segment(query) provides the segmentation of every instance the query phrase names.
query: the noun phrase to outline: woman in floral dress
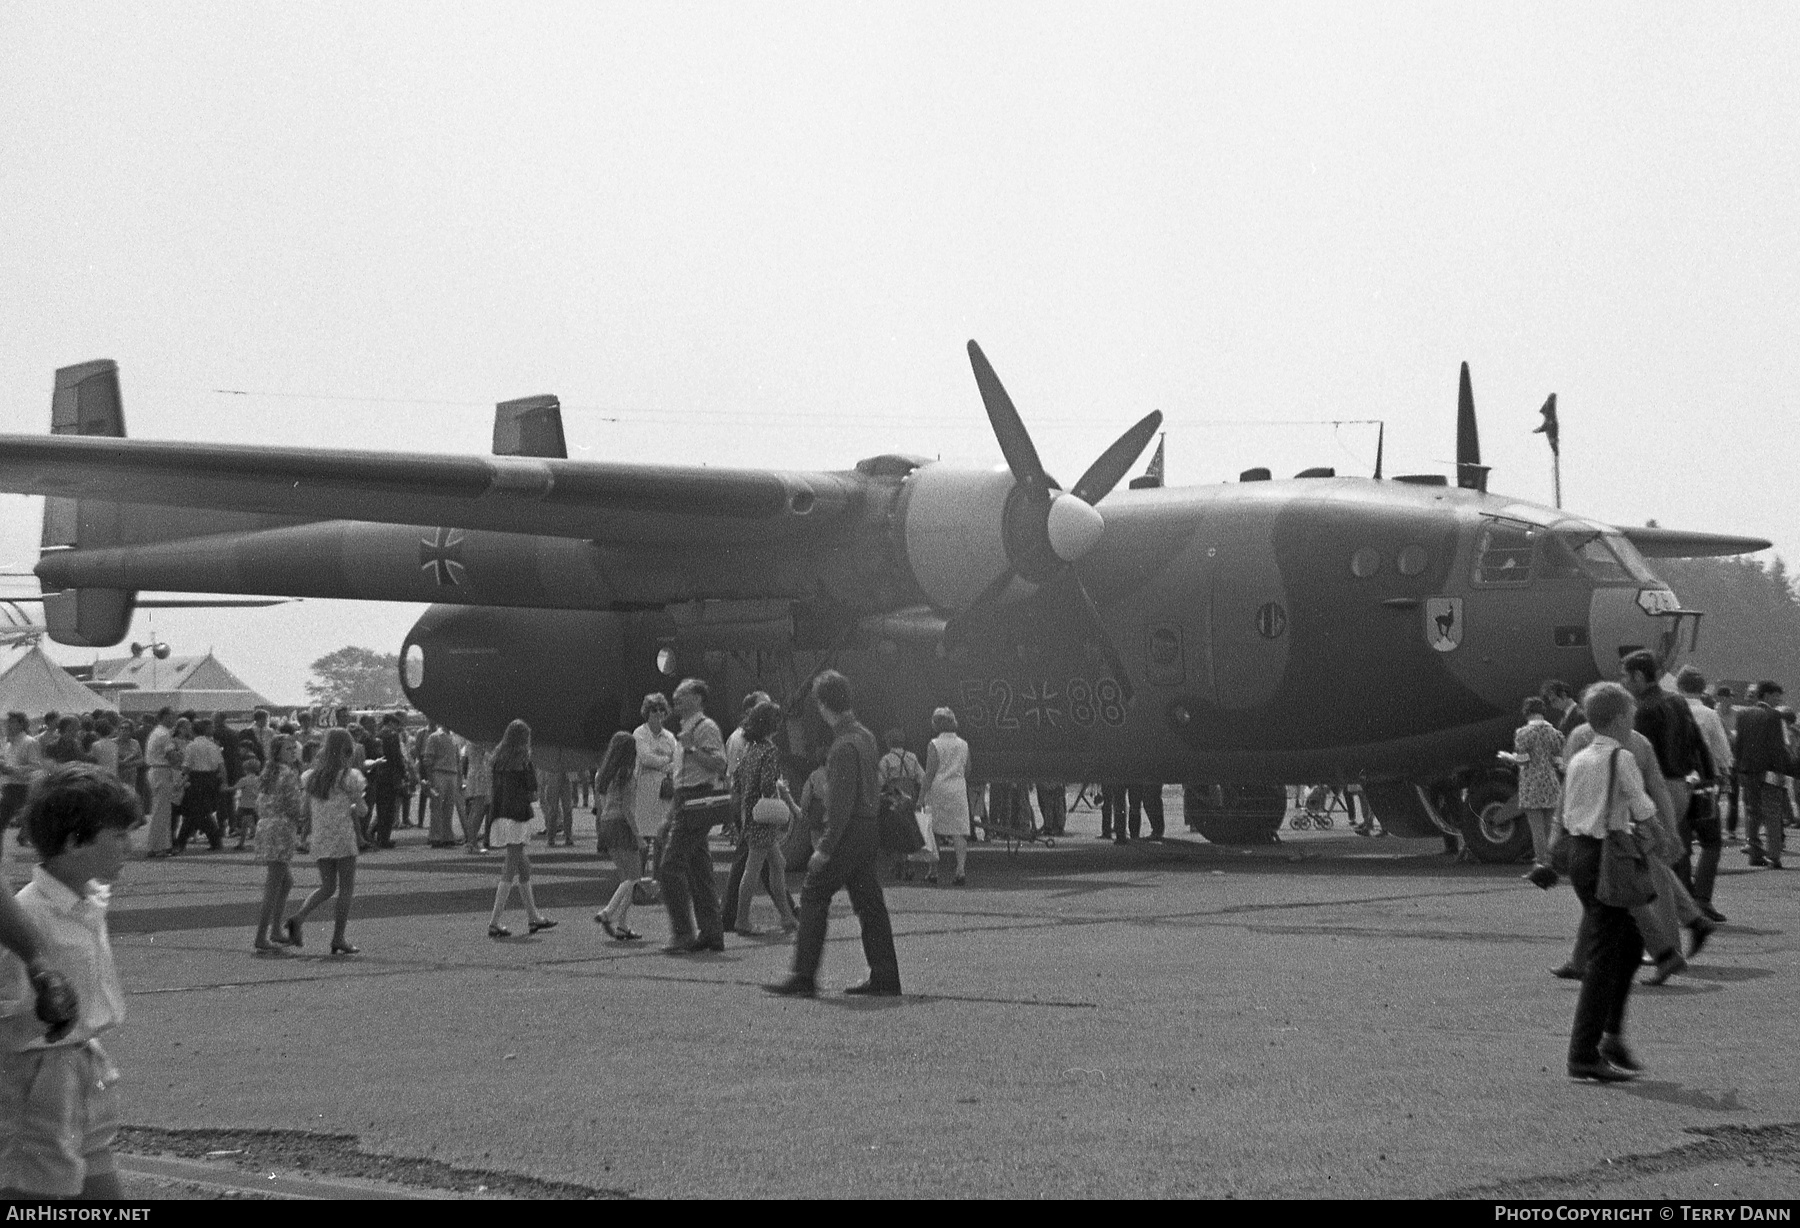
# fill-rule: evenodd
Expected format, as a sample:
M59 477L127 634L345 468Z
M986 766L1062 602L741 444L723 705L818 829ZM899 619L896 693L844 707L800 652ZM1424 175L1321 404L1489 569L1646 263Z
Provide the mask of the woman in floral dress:
M780 838L801 814L780 771L780 753L772 738L781 723L782 708L769 700L758 704L745 719L743 727L748 745L735 768L734 791L742 806L739 818L749 847L735 921L736 933L755 937L759 932L750 921L751 906L758 888L764 884L764 866L768 868L767 888L779 914L783 931L793 932L799 924L790 907ZM759 802L771 802L764 810L787 821L759 822L754 817Z
M282 950L288 943L281 933L281 922L292 886L289 864L295 852L296 835L301 816L302 796L298 771L299 747L295 739L281 734L271 741L270 761L262 773L258 821L254 836L254 858L267 866L262 905L254 942L255 951L268 953Z
M1561 801L1562 790L1560 776L1564 737L1546 718L1546 705L1540 697L1532 696L1525 700L1521 708L1528 721L1516 731L1514 753L1501 755L1520 766L1517 803L1524 812L1532 835L1535 865L1526 877L1539 884L1554 883L1555 875L1549 868L1548 840L1551 820Z

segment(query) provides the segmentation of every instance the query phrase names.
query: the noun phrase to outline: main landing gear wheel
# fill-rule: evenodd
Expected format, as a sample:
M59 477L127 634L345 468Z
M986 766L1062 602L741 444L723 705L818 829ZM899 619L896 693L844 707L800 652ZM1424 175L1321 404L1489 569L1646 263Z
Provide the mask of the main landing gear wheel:
M1212 843L1224 845L1251 845L1275 843L1278 838L1276 833L1285 816L1288 799L1286 785L1186 785L1183 792L1187 825Z
M1516 787L1510 779L1482 778L1471 784L1466 793L1452 801L1447 817L1460 829L1471 856L1484 863L1503 864L1515 862L1532 852L1532 837L1524 814L1516 804Z

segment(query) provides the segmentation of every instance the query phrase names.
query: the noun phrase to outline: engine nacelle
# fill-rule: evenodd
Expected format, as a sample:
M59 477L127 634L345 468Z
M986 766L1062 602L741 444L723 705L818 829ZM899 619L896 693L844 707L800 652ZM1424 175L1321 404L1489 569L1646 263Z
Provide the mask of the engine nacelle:
M442 605L431 607L406 636L402 651L402 684L411 702L430 718L475 741L495 743L510 720L529 714L535 744L591 751L602 749L613 731L637 724L638 702L654 675L654 648L646 645L627 662L635 625L630 616L598 611L531 610Z
M916 468L905 481L897 513L905 559L915 581L938 609L964 610L1009 566L1004 537L1005 508L1016 481L1007 468L976 469L936 463ZM1021 580L1013 588L1027 593L1030 589Z

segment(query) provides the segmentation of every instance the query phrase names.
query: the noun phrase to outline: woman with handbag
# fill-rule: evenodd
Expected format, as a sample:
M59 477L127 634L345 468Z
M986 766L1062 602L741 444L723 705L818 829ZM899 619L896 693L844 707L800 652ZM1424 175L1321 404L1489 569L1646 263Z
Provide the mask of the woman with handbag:
M490 842L502 845L506 849L488 929L489 938L511 938L511 931L500 923L516 882L526 910L530 935L555 926L557 922L542 915L535 902L527 847L533 815L532 804L537 792L537 774L531 759L531 730L524 720L514 719L507 727L491 759L491 810Z
M780 753L772 738L781 723L782 708L770 700L756 705L743 724L747 746L736 766L733 785L743 807L739 816L749 850L738 900L735 928L740 935L754 937L760 933L750 922L751 905L758 887L762 885L764 865L768 868L767 889L780 917L783 932L792 932L799 927L788 897L781 840L785 831L802 813L780 771Z
M1583 706L1595 736L1592 744L1570 760L1559 817L1560 838L1569 846L1557 854L1584 909L1584 925L1591 935L1568 1052L1567 1068L1570 1078L1608 1082L1630 1080L1641 1067L1622 1040L1626 1007L1644 944L1630 909L1653 895L1647 858L1632 831L1637 825L1651 820L1657 812L1635 758L1622 747L1632 732L1636 701L1617 683L1597 683L1585 692Z
M931 866L926 882L934 884L938 881L938 836L951 838L955 856L955 874L952 885L961 886L965 883L968 834L971 820L967 777L970 755L968 743L959 737L957 717L949 707L940 707L933 712L932 723L936 735L928 748L922 792L924 803L930 814L933 837L929 850Z
M311 768L301 779L308 847L319 868L320 882L285 925L290 946L303 947L302 924L324 901L335 899L333 935L330 946L332 955L355 954L360 950L348 942L345 931L354 893L356 863L359 850L358 820L367 815L364 775L353 767L354 743L346 729L332 728Z
M594 918L614 941L639 941L643 935L630 929L627 923L635 886L643 876L641 854L643 835L635 820L637 745L634 735L622 732L613 734L593 783L599 851L609 854L621 878L608 904Z

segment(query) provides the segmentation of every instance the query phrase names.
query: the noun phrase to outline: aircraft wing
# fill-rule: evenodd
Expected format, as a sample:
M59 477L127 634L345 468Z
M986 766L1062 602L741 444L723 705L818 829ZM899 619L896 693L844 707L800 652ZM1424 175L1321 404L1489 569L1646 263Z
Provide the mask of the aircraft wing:
M0 435L0 491L192 509L218 509L306 519L437 525L631 543L721 544L740 540L769 541L817 533L857 505L863 488L856 474L647 465L511 456L452 455L194 443L75 435L34 436Z
M1772 543L1764 539L1652 527L1631 526L1618 529L1646 558L1722 557L1751 553L1769 548Z

